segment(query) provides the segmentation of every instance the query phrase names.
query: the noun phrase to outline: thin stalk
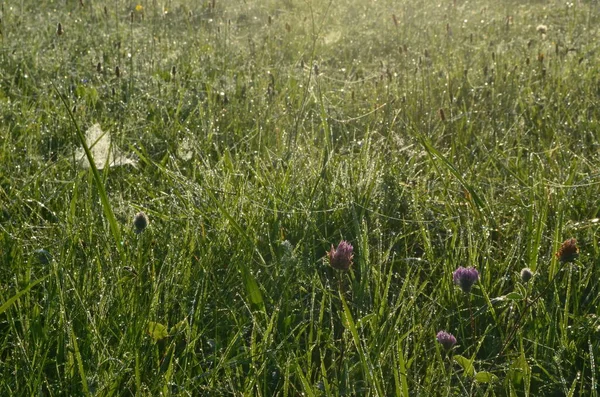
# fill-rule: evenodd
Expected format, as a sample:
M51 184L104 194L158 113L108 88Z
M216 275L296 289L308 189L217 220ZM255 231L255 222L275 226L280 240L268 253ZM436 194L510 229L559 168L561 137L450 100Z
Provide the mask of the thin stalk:
M554 274L552 278L542 290L534 298L529 301L521 312L516 322L515 326L508 335L502 347L498 356L501 356L504 352L512 339L523 324L522 321L524 317L530 308L545 294L548 289L554 282L557 276L564 267L568 262L563 262L561 266L558 271Z
M77 122L65 98L56 87L53 83L51 84L64 106L74 127L78 139L83 148L91 169L96 187L97 187L100 197L104 214L108 220L112 235L115 241L117 249L121 258L123 264L126 262L126 256L122 244L121 232L113 212L100 174L95 164L93 156L86 142L86 139Z

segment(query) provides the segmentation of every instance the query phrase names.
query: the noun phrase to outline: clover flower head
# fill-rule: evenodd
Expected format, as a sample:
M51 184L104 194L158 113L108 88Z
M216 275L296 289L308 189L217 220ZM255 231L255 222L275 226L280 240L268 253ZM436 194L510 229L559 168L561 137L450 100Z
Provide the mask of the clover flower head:
M560 247L556 253L556 257L563 263L568 262L574 262L579 255L579 249L577 246L577 240L574 238L570 238L563 242Z
M453 272L453 282L461 288L464 293L469 293L473 285L479 278L479 273L475 268L471 267L465 268L461 266Z
M345 240L342 240L335 249L332 244L330 252L326 253L330 264L334 269L346 271L351 267L353 258L353 246Z
M455 336L450 333L447 332L442 330L438 332L436 336L437 342L438 342L443 346L445 350L449 350L452 349L457 342Z

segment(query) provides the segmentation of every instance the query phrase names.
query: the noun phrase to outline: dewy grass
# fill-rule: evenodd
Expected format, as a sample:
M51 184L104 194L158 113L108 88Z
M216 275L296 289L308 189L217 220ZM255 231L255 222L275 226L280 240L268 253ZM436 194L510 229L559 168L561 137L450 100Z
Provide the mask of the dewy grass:
M598 262L598 210L600 154L597 41L600 15L590 2L377 1L298 2L248 1L90 2L4 2L0 12L0 395L355 395L359 396L550 395L598 395L597 370L600 290ZM106 134L108 145L128 155L115 167L81 168L82 132L92 129ZM478 279L453 280L458 268L477 269Z

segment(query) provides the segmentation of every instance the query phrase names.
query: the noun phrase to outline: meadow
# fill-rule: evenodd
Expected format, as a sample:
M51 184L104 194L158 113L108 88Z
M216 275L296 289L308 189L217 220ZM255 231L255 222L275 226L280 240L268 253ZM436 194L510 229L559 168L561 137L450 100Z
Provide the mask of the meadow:
M600 202L600 11L597 1L337 0L155 0L133 1L18 0L0 2L0 396L598 396L600 317L599 218Z

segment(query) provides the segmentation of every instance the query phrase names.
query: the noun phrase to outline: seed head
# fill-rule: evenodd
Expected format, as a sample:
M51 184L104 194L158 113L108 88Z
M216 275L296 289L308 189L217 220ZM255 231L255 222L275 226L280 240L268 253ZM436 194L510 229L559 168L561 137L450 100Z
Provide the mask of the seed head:
M62 25L63 24L59 23L57 25L57 30L56 32L58 36L59 36L63 34L63 30Z
M353 258L353 246L343 239L338 245L337 249L332 245L330 250L327 254L328 259L330 264L333 268L338 270L347 271L351 267Z
M446 121L445 113L443 108L440 108L438 112L439 116L441 121L444 122Z
M461 266L453 272L453 282L461 288L464 293L469 293L473 285L479 278L479 273L475 268L471 267L465 268Z
M135 233L138 234L145 230L149 223L149 220L147 216L144 212L140 212L135 215L133 222L133 225L135 229Z
M523 268L520 273L521 279L524 283L526 283L531 280L532 276L533 278L533 273L531 269L527 268Z
M577 246L577 240L574 238L570 238L563 242L558 250L555 255L561 262L574 262L579 255L579 249Z
M545 25L541 24L536 27L536 31L542 35L545 35L547 33L548 27Z
M452 349L457 342L455 336L450 333L447 332L442 330L437 333L436 338L438 342L439 343L443 346L445 350L449 350Z

